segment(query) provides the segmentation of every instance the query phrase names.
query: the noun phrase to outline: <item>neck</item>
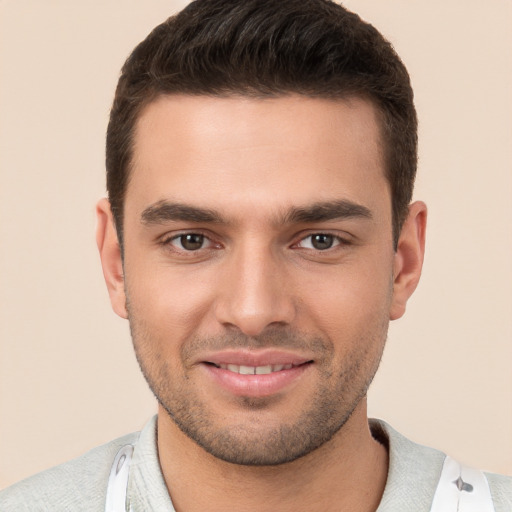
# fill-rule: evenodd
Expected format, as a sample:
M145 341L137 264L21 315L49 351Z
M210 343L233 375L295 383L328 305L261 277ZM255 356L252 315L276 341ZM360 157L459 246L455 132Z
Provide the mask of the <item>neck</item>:
M377 508L386 483L388 460L386 449L371 436L366 415L366 401L363 399L347 422L331 440L309 454L289 463L273 466L245 466L228 463L212 456L182 433L176 426L164 410L160 409L158 419L158 452L164 478L176 511L181 512L238 510L245 512L268 512L278 510L284 512L302 510L327 512L331 511L374 512Z

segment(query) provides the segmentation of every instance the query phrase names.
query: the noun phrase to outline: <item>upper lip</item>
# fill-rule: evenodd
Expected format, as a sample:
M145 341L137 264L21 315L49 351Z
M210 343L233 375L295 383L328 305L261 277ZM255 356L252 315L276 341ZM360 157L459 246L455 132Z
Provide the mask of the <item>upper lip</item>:
M281 350L269 349L253 351L247 350L234 349L220 351L207 354L201 357L199 362L208 363L212 363L216 365L227 364L248 366L253 367L273 365L285 365L290 364L297 366L312 361L312 358L297 354Z

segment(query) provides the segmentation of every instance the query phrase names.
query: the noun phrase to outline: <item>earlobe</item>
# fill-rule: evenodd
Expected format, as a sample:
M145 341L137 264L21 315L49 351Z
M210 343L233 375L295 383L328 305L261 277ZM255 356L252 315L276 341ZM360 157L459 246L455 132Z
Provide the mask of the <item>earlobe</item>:
M427 213L427 206L422 202L415 202L409 206L409 212L401 231L394 260L393 298L390 313L390 319L393 320L400 318L405 312L407 301L414 291L419 281L423 264L425 245L425 237Z
M105 198L98 202L96 209L97 219L97 225L96 240L99 252L105 280L113 309L121 317L126 319L128 317L126 309L126 299L124 287L124 278L122 257L117 234L113 219L109 201Z

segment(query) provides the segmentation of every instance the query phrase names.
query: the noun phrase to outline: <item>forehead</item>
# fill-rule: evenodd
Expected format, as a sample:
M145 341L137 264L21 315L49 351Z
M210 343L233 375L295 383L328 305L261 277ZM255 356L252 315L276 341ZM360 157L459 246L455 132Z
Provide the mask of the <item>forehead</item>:
M224 98L203 96L172 95L160 97L148 105L140 115L135 130L132 173L127 191L126 208L144 209L148 204L160 200L170 200L182 202L201 202L201 206L220 208L269 205L285 207L319 201L342 198L371 204L375 195L387 191L377 114L371 103L361 99L331 100L292 95L267 99L257 99L237 96Z

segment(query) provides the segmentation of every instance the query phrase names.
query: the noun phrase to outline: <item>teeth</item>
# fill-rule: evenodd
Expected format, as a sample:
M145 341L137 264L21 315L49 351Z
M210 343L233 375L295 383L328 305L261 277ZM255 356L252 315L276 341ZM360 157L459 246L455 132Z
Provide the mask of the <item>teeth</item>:
M294 366L292 364L278 365L271 365L259 366L255 367L251 366L228 364L220 364L219 367L226 370L244 375L263 375L284 370L290 369Z
M260 366L255 368L255 374L261 375L265 374L269 374L272 373L272 366L268 365L266 366Z

